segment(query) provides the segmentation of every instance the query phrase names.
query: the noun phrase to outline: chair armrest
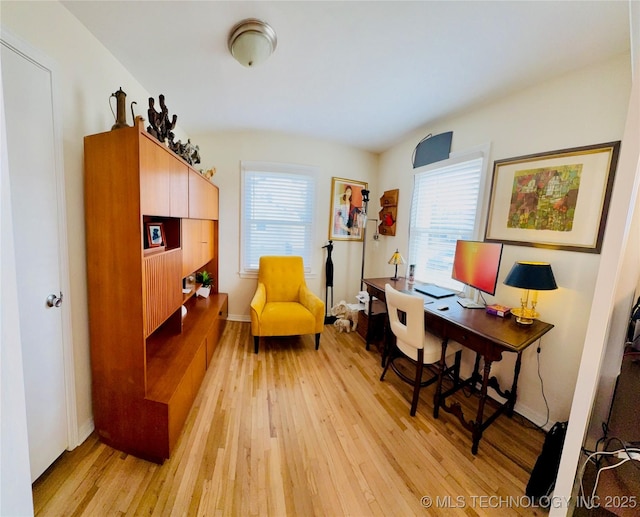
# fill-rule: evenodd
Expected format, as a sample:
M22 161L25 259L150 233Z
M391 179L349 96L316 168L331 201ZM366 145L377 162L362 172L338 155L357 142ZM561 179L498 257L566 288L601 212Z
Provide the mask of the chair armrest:
M312 313L316 321L316 333L322 332L324 326L325 308L324 302L319 297L309 290L306 285L301 285L299 293L299 302L308 310Z
M260 316L264 309L266 302L266 289L264 283L258 282L256 290L250 304L251 312L251 319L252 333L254 336L259 335L260 323Z

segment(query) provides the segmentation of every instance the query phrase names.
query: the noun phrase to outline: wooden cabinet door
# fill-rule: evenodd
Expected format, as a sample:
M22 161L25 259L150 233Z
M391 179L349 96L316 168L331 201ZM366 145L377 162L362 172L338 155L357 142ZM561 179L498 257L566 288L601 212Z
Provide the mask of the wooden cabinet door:
M210 183L209 193L208 195L209 197L210 215L209 219L214 220L219 220L219 187Z
M184 277L192 273L210 261L215 257L214 234L214 221L194 219L182 219L182 244L183 254L182 275Z
M147 138L140 137L139 149L140 153L140 174L141 208L141 213L145 215L170 216L170 173L171 167L167 166L169 156L163 152L159 152L158 146Z
M183 252L182 269L182 275L184 278L197 269L200 258L200 250L201 224L200 220L190 219L182 219L182 248Z
M173 450L180 435L183 427L206 372L206 338L198 348L189 366L175 392L169 402L168 414L169 418L168 424L169 432L169 451Z
M177 158L148 138L140 135L140 172L141 194L141 210L143 215L149 215L171 217L188 217L188 167Z
M170 216L177 218L184 218L188 217L188 178L189 170L187 166L176 159L174 166L170 172Z
M195 171L189 170L189 218L198 219L218 220L218 199L219 191L218 187L214 185Z
M168 252L146 257L143 262L144 270L144 276L145 338L149 335L171 315L182 303L182 298L180 268L182 261L180 248Z
M212 260L215 256L214 241L214 221L208 220L201 220L201 232L202 264L205 264Z
M225 327L228 316L228 299L225 298L221 305L217 314L208 332L206 341L207 345L207 368L211 367L213 353L220 340Z

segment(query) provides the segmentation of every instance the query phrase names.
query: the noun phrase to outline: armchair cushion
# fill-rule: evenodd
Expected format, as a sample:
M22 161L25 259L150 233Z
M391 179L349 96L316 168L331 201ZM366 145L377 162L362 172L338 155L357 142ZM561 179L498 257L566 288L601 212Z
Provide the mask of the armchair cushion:
M291 256L262 256L260 260L257 289L251 302L251 317L252 333L254 337L256 354L258 349L258 337L263 336L284 336L308 334L316 334L316 349L319 343L319 337L324 325L325 306L322 300L309 290L304 279L303 257Z
M306 309L303 305L297 302L272 302L266 304L264 309L260 318L261 335L278 336L283 336L309 334L316 333L315 322L313 314Z

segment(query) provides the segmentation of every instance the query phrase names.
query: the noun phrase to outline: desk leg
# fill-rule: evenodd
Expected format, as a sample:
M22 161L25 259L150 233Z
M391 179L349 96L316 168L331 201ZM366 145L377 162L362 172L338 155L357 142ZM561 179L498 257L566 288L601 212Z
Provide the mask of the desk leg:
M373 311L372 308L373 306L372 295L370 295L370 299L368 305L368 322L366 335L365 342L365 348L368 352L371 340L372 326L373 328L372 321L372 315Z
M392 350L395 345L395 337L390 329L390 325L388 319L388 314L385 314L384 318L383 341L383 348L381 356L381 366L384 368L390 355Z
M485 360L481 393L476 420L473 426L473 435L472 454L477 454L479 443L482 436L483 417L484 407L486 401L488 384L492 361L485 359Z
M438 418L439 410L441 402L442 386L443 377L444 371L444 367L446 359L446 350L448 342L448 338L444 338L442 342L442 347L441 358L438 373L438 377L436 391L434 397L434 410L433 412L434 418Z
M508 399L507 406L507 414L510 418L512 417L517 396L517 387L518 379L521 367L522 352L518 352L514 372L514 377L511 392Z
M476 390L476 384L477 380L480 380L479 371L479 367L481 356L479 355L481 354L476 352L476 356L475 360L474 367L472 374L472 379L474 379L471 384L470 391L471 394L474 394Z

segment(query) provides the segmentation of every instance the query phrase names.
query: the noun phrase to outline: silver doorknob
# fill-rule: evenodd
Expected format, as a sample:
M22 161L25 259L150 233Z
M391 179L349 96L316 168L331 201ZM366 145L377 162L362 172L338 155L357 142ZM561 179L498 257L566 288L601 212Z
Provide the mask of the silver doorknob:
M60 291L60 296L54 295L56 294L51 294L47 297L46 301L48 307L60 307L62 303L63 299L63 295Z

